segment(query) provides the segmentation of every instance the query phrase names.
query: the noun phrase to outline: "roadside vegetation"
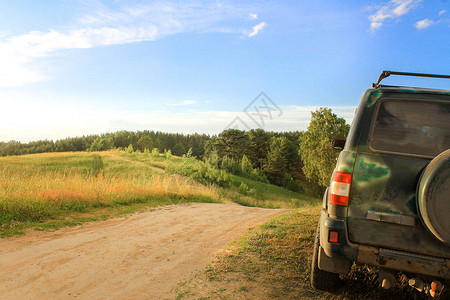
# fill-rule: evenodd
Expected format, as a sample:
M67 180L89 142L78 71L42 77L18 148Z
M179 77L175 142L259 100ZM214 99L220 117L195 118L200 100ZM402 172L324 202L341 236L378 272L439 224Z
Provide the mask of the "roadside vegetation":
M199 272L189 280L178 285L175 291L176 299L427 299L424 294L419 293L408 286L406 278L399 277L399 283L390 290L384 290L378 287L377 269L363 266L354 266L349 274L342 278L342 287L335 292L331 293L323 292L313 289L310 284L310 266L316 228L319 217L320 207L315 206L307 209L298 210L279 216L260 226L252 229L241 239L234 242L216 256L206 269Z

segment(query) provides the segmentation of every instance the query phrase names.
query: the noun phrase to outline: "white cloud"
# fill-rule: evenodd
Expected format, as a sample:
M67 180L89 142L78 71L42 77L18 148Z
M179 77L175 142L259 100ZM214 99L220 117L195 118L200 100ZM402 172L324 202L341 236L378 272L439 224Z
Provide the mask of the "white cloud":
M446 10L441 10L439 13L440 16L446 13Z
M258 15L255 13L251 13L249 14L250 18L255 20L258 19Z
M257 35L260 31L261 30L266 26L266 23L264 22L262 22L252 27L253 31L247 35L249 36L247 37L252 37Z
M420 30L420 29L424 29L430 26L434 23L433 21L428 19L424 19L424 20L419 21L415 23L415 27Z
M422 2L424 0L391 0L383 5L376 7L376 12L369 16L370 26L371 31L374 32L382 26L386 20L395 20L408 13L412 9L416 7L418 3Z
M379 28L384 24L380 22L373 22L370 24L370 28L372 32L373 32Z
M233 29L224 28L223 22L237 19L242 21L248 18L248 9L224 5L220 6L207 4L203 5L182 2L184 3L156 3L143 6L125 8L120 11L106 11L87 15L81 18L78 23L73 25L69 28L44 31L31 31L24 34L6 38L0 36L0 87L18 87L29 83L41 81L48 77L43 70L38 69L34 64L39 58L48 57L58 51L65 49L83 49L104 46L154 40L168 35L185 32L199 31L218 32L233 32ZM234 32L241 31L235 28Z
M27 34L13 37L8 39L4 42L0 42L0 83L0 87L17 87L28 83L41 81L47 77L42 73L29 67L30 63L37 58L43 57L47 56L56 51L64 49L77 49L135 42L147 40L153 40L158 37L159 31L156 27L138 28L121 28L104 27L95 29L89 28L72 30L64 33L52 30L46 33L37 31L33 31Z

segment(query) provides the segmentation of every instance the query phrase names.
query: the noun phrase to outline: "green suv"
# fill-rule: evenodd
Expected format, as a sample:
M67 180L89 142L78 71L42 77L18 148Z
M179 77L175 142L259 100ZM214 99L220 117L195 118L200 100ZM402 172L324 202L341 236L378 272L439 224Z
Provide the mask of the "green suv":
M333 173L330 185L325 192L312 260L311 281L313 287L323 290L333 290L339 286L339 274L348 274L353 263L375 266L380 268L379 278L382 286L387 288L395 283L395 272L401 271L411 278L410 285L434 295L444 288L441 283L450 278L450 91L419 88L386 86L378 85L382 78L395 75L450 78L446 75L423 74L383 71L377 83L362 96L346 141L334 139L332 147L342 150Z

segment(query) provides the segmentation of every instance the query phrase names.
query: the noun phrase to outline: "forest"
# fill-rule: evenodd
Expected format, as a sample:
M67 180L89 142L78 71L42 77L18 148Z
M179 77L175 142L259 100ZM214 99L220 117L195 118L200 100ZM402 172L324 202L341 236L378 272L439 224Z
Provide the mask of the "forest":
M218 168L232 174L238 175L284 187L293 191L301 191L313 195L320 195L321 191L327 186L339 152L330 147L331 139L345 139L349 129L344 119L337 116L329 108L321 108L311 113L311 121L306 131L272 132L261 129L254 129L247 131L243 131L236 129L228 129L217 135L168 133L151 131L146 130L137 132L127 131L67 138L58 140L42 140L25 143L14 141L0 142L0 156L8 156L52 152L121 150L129 152L169 152L174 155L191 157L214 164Z

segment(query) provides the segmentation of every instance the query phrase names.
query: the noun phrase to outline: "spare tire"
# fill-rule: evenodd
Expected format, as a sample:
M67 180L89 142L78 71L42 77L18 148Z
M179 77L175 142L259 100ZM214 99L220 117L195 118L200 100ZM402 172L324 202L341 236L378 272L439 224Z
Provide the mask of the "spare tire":
M423 223L430 233L444 243L450 245L450 148L437 156L428 164L420 178L417 190L417 200L418 210Z

